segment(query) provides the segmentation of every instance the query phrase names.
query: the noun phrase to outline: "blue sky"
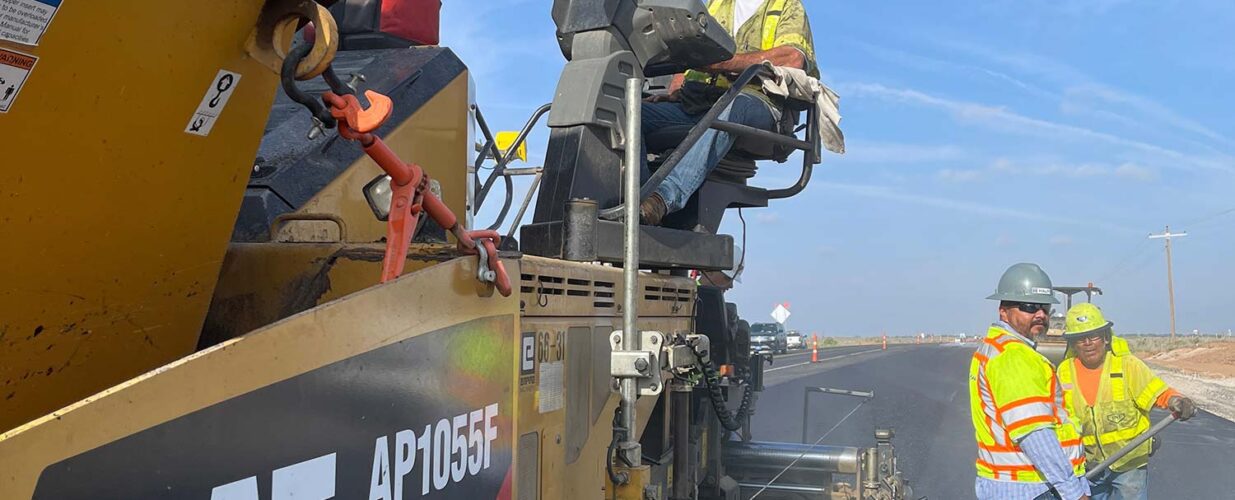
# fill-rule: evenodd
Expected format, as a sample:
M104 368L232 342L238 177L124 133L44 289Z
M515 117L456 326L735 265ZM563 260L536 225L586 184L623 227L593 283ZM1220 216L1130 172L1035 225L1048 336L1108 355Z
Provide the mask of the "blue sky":
M1007 265L1024 260L1042 264L1058 286L1094 282L1108 292L1097 301L1121 332L1169 331L1165 260L1161 241L1145 238L1165 225L1191 233L1173 244L1178 330L1213 332L1234 328L1235 234L1235 99L1235 3L1228 0L1072 0L957 2L804 0L813 26L818 61L826 83L840 94L848 154L826 156L805 193L765 209L746 211L747 267L740 286L729 294L745 317L764 322L775 303L791 302L789 327L833 335L910 334L918 332L979 332L994 318L994 303L984 300ZM480 105L492 128L517 129L535 107L550 101L564 61L556 45L549 0L445 0L441 43L453 48L471 69ZM755 184L779 188L797 179L796 163L762 165ZM530 165L542 163L547 134L543 126L529 139ZM732 210L722 230L740 239L743 228ZM492 221L492 205L479 218Z

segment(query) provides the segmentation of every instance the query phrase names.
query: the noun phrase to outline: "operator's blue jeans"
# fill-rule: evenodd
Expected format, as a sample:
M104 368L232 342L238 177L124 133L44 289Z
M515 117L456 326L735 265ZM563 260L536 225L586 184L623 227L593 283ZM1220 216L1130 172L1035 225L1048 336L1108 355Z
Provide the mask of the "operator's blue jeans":
M704 181L706 177L729 151L734 142L732 134L709 128L656 190L666 204L668 214L684 208L688 200ZM774 130L779 119L767 103L758 98L744 93L738 95L732 104L719 115L719 119L770 131ZM667 126L682 125L693 125L700 121L705 113L688 114L680 102L662 102L652 103L644 102L642 106L642 131L645 136ZM646 160L646 146L644 146L641 169L642 178L646 180L650 176Z
M1147 479L1147 466L1122 472L1114 472L1108 469L1090 481L1092 500L1148 500Z

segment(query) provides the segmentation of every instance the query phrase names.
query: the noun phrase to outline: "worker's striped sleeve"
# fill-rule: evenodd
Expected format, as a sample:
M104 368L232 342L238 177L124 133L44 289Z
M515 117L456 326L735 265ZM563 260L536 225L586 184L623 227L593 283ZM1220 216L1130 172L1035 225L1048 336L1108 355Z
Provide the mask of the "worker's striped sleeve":
M1021 449L1030 459L1034 466L1065 500L1074 500L1090 493L1088 481L1075 475L1073 466L1065 454L1056 434L1051 429L1042 429L1030 433L1024 437L1020 444Z

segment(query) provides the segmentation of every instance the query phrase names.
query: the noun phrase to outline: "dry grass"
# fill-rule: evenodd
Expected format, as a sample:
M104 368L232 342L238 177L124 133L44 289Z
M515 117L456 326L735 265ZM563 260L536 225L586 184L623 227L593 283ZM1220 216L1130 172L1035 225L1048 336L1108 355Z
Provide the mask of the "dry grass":
M1178 336L1174 339L1163 336L1147 336L1133 335L1127 336L1119 335L1128 341L1131 351L1139 357L1143 358L1159 353L1181 348L1191 348L1209 346L1217 344L1230 344L1235 345L1235 340L1224 338L1185 336Z

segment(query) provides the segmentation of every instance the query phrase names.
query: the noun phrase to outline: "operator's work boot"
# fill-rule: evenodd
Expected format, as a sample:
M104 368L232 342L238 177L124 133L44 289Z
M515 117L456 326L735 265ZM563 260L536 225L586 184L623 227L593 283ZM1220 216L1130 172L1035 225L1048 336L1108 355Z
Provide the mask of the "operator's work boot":
M656 192L640 203L640 222L645 225L659 226L667 211L667 207L661 196Z

